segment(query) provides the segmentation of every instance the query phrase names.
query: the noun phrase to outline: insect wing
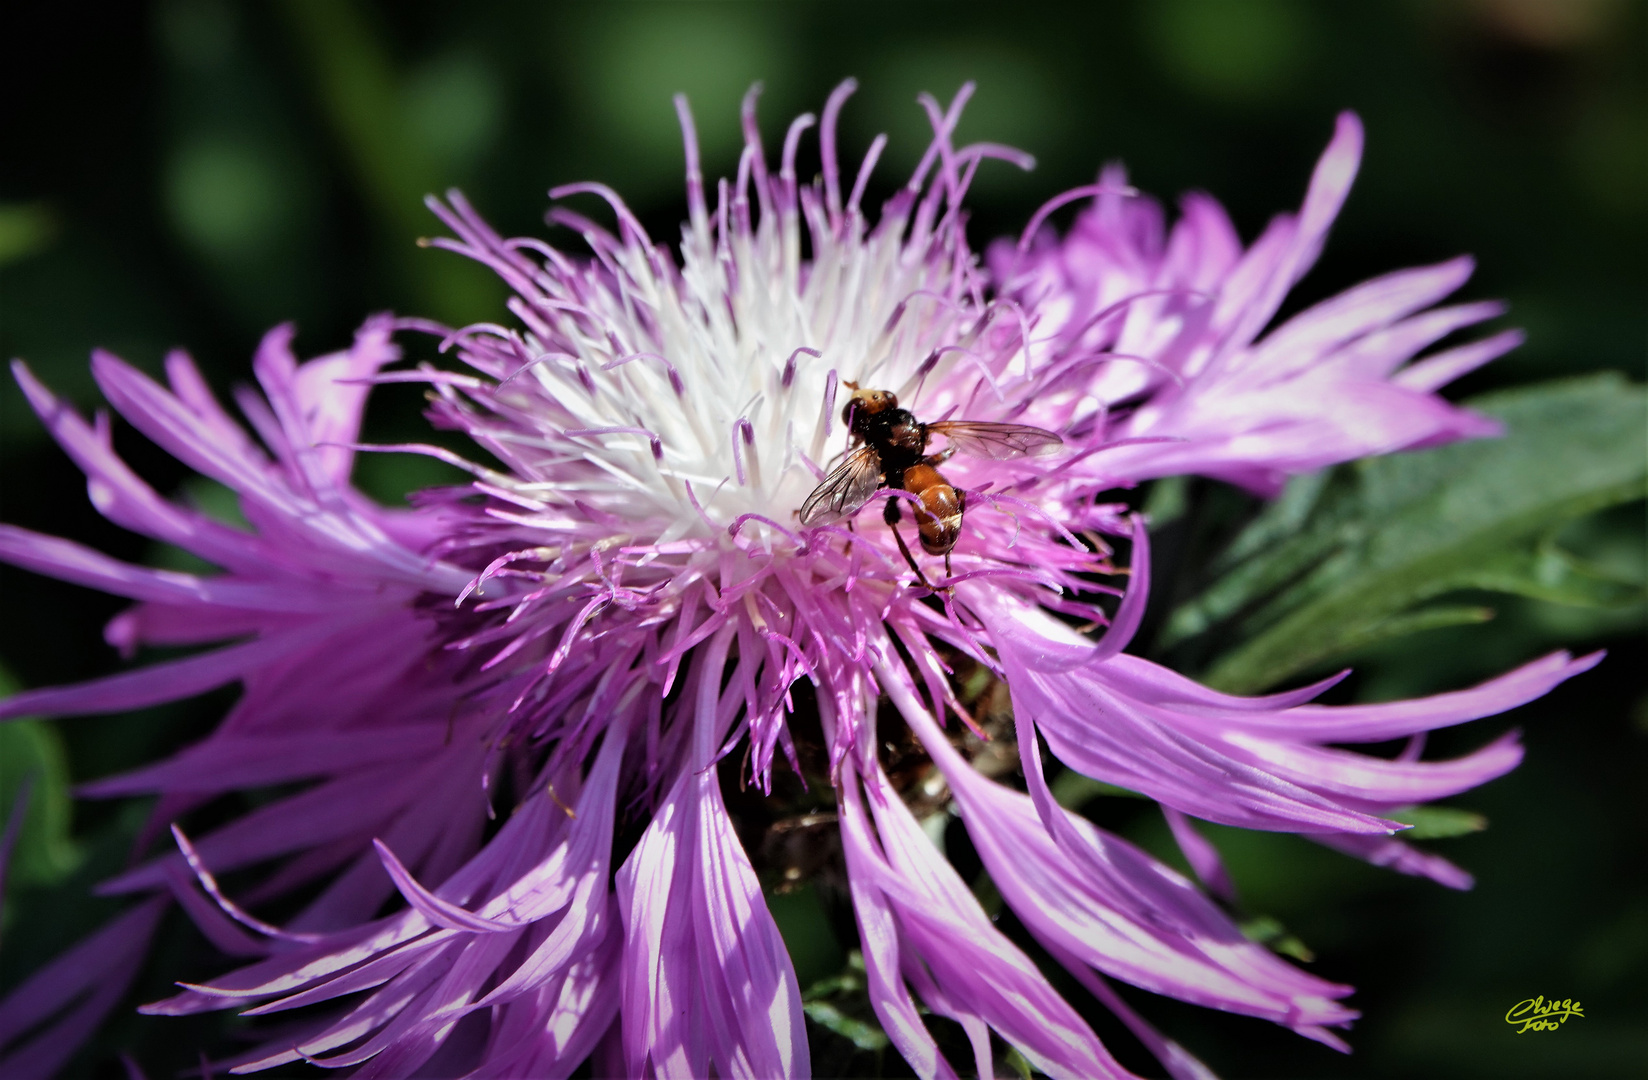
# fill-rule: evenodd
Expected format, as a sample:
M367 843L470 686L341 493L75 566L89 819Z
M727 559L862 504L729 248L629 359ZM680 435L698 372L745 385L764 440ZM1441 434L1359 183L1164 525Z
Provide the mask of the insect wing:
M868 445L855 448L814 490L802 505L799 518L804 526L821 524L850 515L862 506L883 484L880 455Z
M1052 452L1063 443L1060 436L1044 429L1025 425L970 421L942 421L926 425L929 435L943 435L957 451L980 457L999 460L1028 455L1040 455Z

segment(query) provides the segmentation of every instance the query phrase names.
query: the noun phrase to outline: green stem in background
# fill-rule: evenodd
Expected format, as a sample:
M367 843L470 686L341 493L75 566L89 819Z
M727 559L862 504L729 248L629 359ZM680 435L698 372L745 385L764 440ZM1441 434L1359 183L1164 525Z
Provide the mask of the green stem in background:
M440 166L410 133L406 119L400 79L382 42L357 0L283 0L280 6L314 89L317 106L348 160L364 202L373 213L386 244L385 260L391 275L424 312L454 325L497 316L502 309L502 293L493 276L478 267L440 252L416 253L410 250L414 239L427 233L435 222L424 206L424 197L444 187Z

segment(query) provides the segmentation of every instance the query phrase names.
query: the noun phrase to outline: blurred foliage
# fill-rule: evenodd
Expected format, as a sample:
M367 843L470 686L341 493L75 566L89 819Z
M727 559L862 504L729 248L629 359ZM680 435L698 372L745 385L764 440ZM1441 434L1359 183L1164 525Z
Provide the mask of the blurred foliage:
M1315 954L1296 936L1288 932L1285 926L1272 916L1262 915L1238 921L1238 925L1244 935L1253 941L1265 945L1280 954L1307 963L1315 961Z
M1567 551L1556 538L1574 519L1602 508L1648 498L1648 464L1641 436L1648 427L1648 397L1615 374L1602 374L1579 380L1520 388L1471 399L1471 406L1506 425L1503 438L1467 441L1423 452L1375 458L1292 480L1285 494L1261 512L1206 571L1215 584L1173 612L1157 645L1165 649L1194 634L1216 634L1222 655L1205 672L1210 684L1236 692L1253 692L1344 658L1382 639L1491 618L1492 610L1478 605L1417 605L1464 589L1508 593L1575 607L1640 609L1648 602L1641 562L1617 572Z
M54 726L35 720L22 720L0 725L0 811L7 815L0 831L16 835L8 866L4 867L7 893L22 887L57 885L80 864L82 855L70 834L72 807L68 771L62 739ZM20 688L9 673L0 667L0 696L9 696Z
M862 954L855 949L847 958L845 965L839 972L814 981L803 979L807 986L802 995L804 1009L808 1018L826 1029L847 1039L858 1049L879 1054L891 1044L877 1023L870 1008L866 970Z
M1357 108L1369 129L1367 162L1323 257L1283 315L1373 274L1471 251L1482 266L1465 298L1505 297L1530 343L1455 387L1462 396L1615 368L1641 379L1648 284L1648 5L1632 0L1393 0L1363 5L1284 0L1139 0L1072 6L854 2L570 4L356 0L150 0L100 9L96 20L74 5L7 5L0 199L0 345L85 409L99 403L85 357L101 345L154 372L168 346L187 345L218 387L246 379L250 354L269 324L294 318L309 355L341 347L365 313L387 308L460 322L498 317L503 292L484 272L413 241L436 230L422 197L458 185L506 233L540 232L547 187L598 178L624 194L654 236L672 238L683 213L673 92L689 93L711 177L736 169L738 97L762 80L761 126L770 144L847 74L862 84L841 120L848 161L880 131L892 137L868 203L898 186L926 144L917 91L948 97L967 78L979 84L959 135L1008 141L1037 155L1035 172L985 167L975 184L970 230L976 244L1017 229L1043 199L1122 159L1139 187L1168 199L1191 187L1215 192L1248 238L1297 201L1338 108ZM1334 694L1371 700L1458 687L1560 645L1611 645L1616 659L1516 714L1432 736L1434 754L1459 753L1513 724L1525 726L1529 760L1456 811L1415 808L1480 885L1465 895L1368 867L1297 838L1207 826L1261 932L1310 944L1318 974L1358 985L1355 1054L1346 1058L1269 1025L1122 990L1138 1009L1226 1076L1628 1076L1648 1057L1647 700L1629 658L1640 658L1641 607L1598 609L1550 602L1569 585L1642 580L1641 503L1558 523L1571 488L1558 465L1607 440L1603 417L1622 434L1596 461L1642 463L1620 392L1605 402L1595 382L1565 430L1552 412L1562 395L1487 398L1536 422L1504 443L1352 467L1298 487L1267 513L1246 497L1200 480L1151 486L1158 585L1145 635L1185 666L1216 665L1310 615L1319 633L1245 655L1231 683L1281 680L1301 639L1323 664L1353 653L1358 673ZM137 715L7 727L0 745L0 806L33 774L25 848L9 886L0 986L15 981L117 908L88 890L122 864L146 807L81 803L69 831L66 784L133 767L207 731L231 696L219 694ZM1488 555L1391 588L1388 562L1328 582L1323 568L1425 518L1416 499L1371 500L1375 481L1450 483L1438 460L1498 477L1502 495L1472 520L1522 557L1487 581ZM26 686L93 677L120 664L100 635L119 601L0 567L0 655ZM101 521L83 499L84 479L51 447L10 382L0 382L0 520L74 537L125 559L175 558ZM127 1049L153 1077L196 1066L195 1047L223 1039L219 1017L160 1020L125 1013L70 1067L74 1075L121 1076L115 1053ZM843 985L808 995L820 1072L900 1074L897 1056L859 1048L876 1041L861 1003ZM851 953L850 924L809 889L773 899L786 940L821 988ZM1059 777L1061 800L1183 867L1154 806ZM161 997L179 972L204 977L218 963L185 921L172 919L132 1001ZM1512 1036L1503 1011L1537 993L1584 1000L1587 1018L1545 1038ZM116 445L159 488L216 506L221 497L117 422ZM393 386L375 397L366 437L394 442L421 434L416 390ZM1392 624L1440 579L1462 585L1473 586L1375 643L1362 604L1333 608L1356 584ZM433 481L422 459L362 454L364 483L383 498ZM1221 555L1251 575L1304 552L1275 599L1252 587L1222 594L1203 569ZM1153 1073L1137 1043L1071 981L1048 969L1128 1067ZM1171 611L1188 603L1216 632L1163 631ZM964 877L978 878L962 829L940 830ZM952 1061L969 1061L964 1038L934 1021ZM1045 961L1005 908L998 925ZM1491 605L1492 622L1439 624Z
M2 204L0 208L0 266L24 259L46 249L53 239L54 223L49 211L42 204Z
M786 945L801 984L805 986L825 979L840 969L846 959L826 921L827 916L817 891L808 884L798 888L767 892L767 903Z

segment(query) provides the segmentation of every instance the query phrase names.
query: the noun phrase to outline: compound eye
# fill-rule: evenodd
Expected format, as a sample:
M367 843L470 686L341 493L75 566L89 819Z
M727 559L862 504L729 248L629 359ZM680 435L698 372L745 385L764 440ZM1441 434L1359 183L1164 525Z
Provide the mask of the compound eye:
M894 409L898 407L898 400L895 394L891 392L881 392L879 396L881 407L885 409Z

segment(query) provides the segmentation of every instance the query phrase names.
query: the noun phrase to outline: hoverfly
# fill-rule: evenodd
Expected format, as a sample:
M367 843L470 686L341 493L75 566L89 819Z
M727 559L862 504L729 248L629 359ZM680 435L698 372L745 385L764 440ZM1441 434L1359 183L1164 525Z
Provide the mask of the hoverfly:
M842 419L856 445L807 497L800 510L801 525L812 526L851 516L883 486L915 495L914 514L922 547L929 555L944 556L947 577L950 573L950 553L959 538L965 507L965 494L956 490L936 469L958 451L997 460L1051 452L1063 442L1059 435L1033 426L960 420L922 423L900 406L893 392L860 388L855 382L842 381L854 393L843 409ZM931 589L898 529L903 499L887 498L884 516L903 554L922 583ZM942 435L949 443L940 453L928 455L926 449L930 437Z

